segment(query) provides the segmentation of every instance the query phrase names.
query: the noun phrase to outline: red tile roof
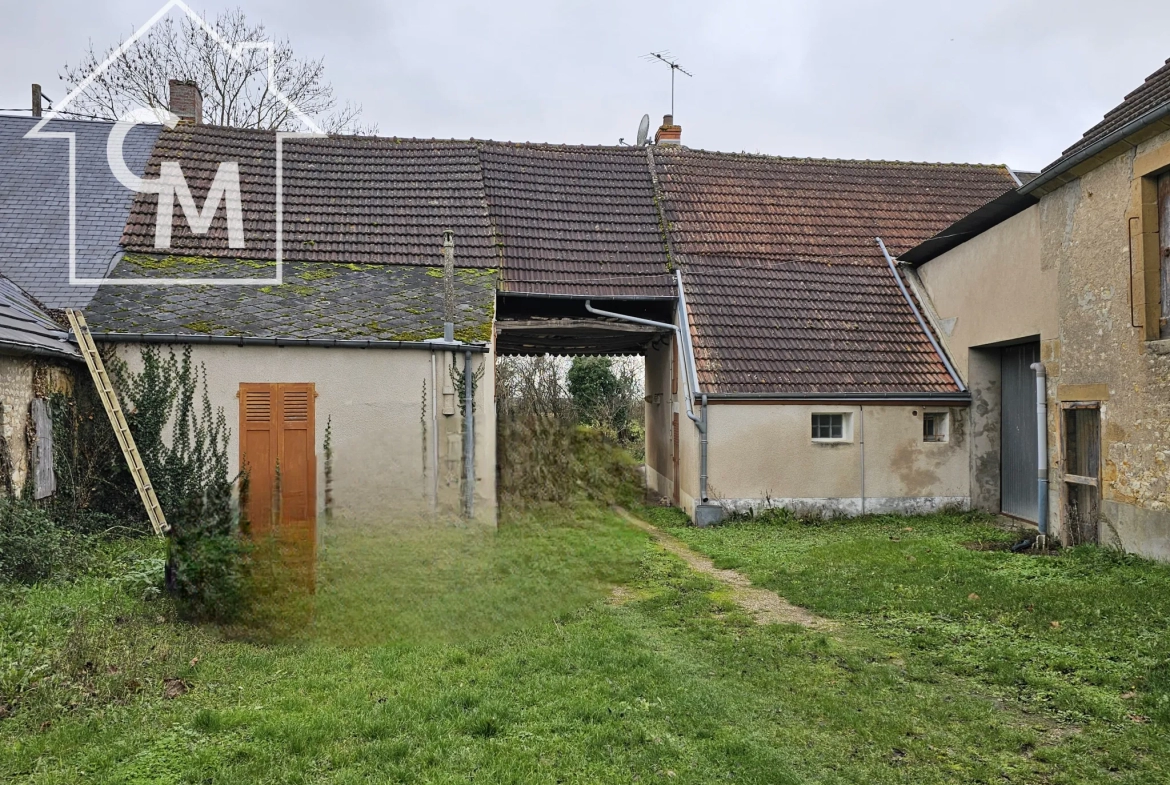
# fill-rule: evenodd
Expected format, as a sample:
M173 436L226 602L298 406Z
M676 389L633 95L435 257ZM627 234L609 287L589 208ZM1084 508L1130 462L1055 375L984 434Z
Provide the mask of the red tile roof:
M1007 168L956 164L926 164L795 159L713 153L683 149L655 149L654 156L674 248L682 263L701 389L715 393L817 392L828 393L957 392L956 386L917 323L874 239L880 235L895 256L1014 186Z
M506 258L502 287L506 291L548 294L674 296L645 149L626 147L582 147L339 136L283 141L284 253L285 260L437 266L443 229L455 229L457 266L496 267ZM183 125L161 134L145 173L156 178L162 160L178 160L200 206L222 160L240 162L246 249L228 248L225 212L220 208L207 235L193 235L180 209L174 211L171 248L190 256L275 259L275 133L250 130ZM128 250L153 253L157 196L138 194L122 240Z
M948 392L956 389L919 326L873 240L881 235L894 254L907 250L1014 186L1007 168L966 165L811 160L714 153L679 148L587 147L352 137L284 141L284 256L291 261L436 266L443 229L455 229L458 266L501 269L503 291L546 295L674 297L671 265L683 267L702 387L709 392ZM179 160L200 205L220 161L240 161L247 249L229 249L222 208L206 236L194 236L176 209L172 246L187 256L274 259L275 134L197 125L161 133L146 174L156 175L161 160ZM155 196L139 194L122 238L129 250L153 253Z
M479 147L489 213L504 253L503 287L505 291L563 295L622 296L627 295L672 297L676 294L655 201L654 187L644 147L579 147L482 143Z
M499 260L487 212L477 146L473 143L348 136L336 136L325 139L285 139L282 144L283 178L283 248L285 260L438 266L443 229L455 229L458 264L467 267L497 267ZM200 207L221 161L239 161L246 247L242 250L228 248L225 213L221 206L207 235L193 235L178 205L174 212L171 247L182 255L269 260L275 258L275 181L276 137L274 132L207 126L182 125L160 134L146 171L146 177L157 177L162 160L177 160ZM154 254L154 230L157 196L138 194L122 239L127 250Z

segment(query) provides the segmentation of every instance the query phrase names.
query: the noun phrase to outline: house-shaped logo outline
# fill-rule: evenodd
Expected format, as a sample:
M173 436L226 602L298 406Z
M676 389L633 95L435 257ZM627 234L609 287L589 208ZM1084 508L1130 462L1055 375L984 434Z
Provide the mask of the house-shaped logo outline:
M82 286L129 285L199 285L240 286L282 285L283 281L283 145L284 139L323 138L329 136L279 90L274 81L274 44L270 41L244 42L234 46L226 41L182 0L169 1L104 60L96 69L24 135L29 139L64 138L69 140L69 284ZM266 49L268 57L268 89L289 108L301 123L310 130L297 132L276 131L275 195L275 251L276 273L274 278L151 278L133 279L104 277L84 278L77 276L76 243L76 133L71 131L44 131L46 124L59 117L60 113L100 75L158 22L175 8L180 9L235 60L239 60L244 49Z

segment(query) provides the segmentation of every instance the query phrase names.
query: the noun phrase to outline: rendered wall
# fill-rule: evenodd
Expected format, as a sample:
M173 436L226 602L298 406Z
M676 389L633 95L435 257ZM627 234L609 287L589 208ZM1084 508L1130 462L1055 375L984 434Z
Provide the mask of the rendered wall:
M968 439L966 409L912 406L847 406L804 404L718 404L709 406L709 442L710 496L730 511L744 512L770 506L789 508L803 514L859 514L865 512L923 512L951 505L968 506ZM854 437L847 443L816 443L811 436L812 413L852 413ZM947 411L951 417L948 442L923 442L922 414L927 411ZM862 424L864 428L864 498L862 494Z
M338 517L375 523L455 518L459 512L462 400L454 401L455 415L444 416L442 394L452 353L410 349L392 350L209 346L192 347L193 361L206 367L211 404L224 409L231 432L229 454L233 474L238 471L239 383L313 382L316 390L317 495L319 512L324 510L324 443L326 425L331 419L334 460L333 481L334 512ZM475 516L478 522L496 524L496 431L494 401L494 355L475 354L473 360L475 370L487 365L475 389ZM119 345L119 351L134 371L141 367L139 346ZM432 516L434 442L438 441L438 511ZM432 354L435 358L437 387L432 374ZM457 356L458 370L463 369L463 354ZM437 441L433 424L438 421Z
M970 348L1036 336L1047 340L1059 335L1058 295L1058 272L1056 262L1043 256L1041 239L1041 205L1036 205L917 268L918 277L924 287L957 370L962 377L967 378Z
M1058 264L1042 252L1041 205L1036 205L917 268L915 278L954 365L969 388L973 401L968 411L970 492L972 507L995 513L1001 510L1000 444L1001 412L1000 361L998 345L1036 338L1049 354L1060 339Z

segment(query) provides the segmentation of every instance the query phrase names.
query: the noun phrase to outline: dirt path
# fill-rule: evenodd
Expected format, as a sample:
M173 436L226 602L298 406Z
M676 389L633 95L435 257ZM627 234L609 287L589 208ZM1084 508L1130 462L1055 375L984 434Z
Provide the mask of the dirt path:
M631 524L649 533L661 547L680 558L695 571L709 576L722 583L730 589L733 600L760 624L796 624L819 630L831 630L836 628L837 624L792 604L772 591L753 586L748 578L733 570L717 568L710 559L690 549L686 544L618 507L618 512Z

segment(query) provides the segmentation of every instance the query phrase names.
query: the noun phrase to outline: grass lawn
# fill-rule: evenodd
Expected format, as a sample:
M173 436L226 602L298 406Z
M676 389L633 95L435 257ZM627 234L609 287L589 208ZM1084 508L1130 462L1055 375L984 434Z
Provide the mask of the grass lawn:
M451 532L386 541L358 530L326 547L313 623L285 641L260 643L176 622L165 598L142 598L157 552L149 542L108 547L84 578L0 593L0 740L0 780L43 783L690 782L828 783L979 782L1166 782L1170 752L1166 667L1170 569L1086 550L1048 559L967 550L965 540L1004 540L1008 535L958 518L881 519L846 525L740 524L704 531L681 527L668 511L647 511L671 532L801 605L844 622L837 633L753 624L710 579L696 575L610 512L583 508L527 516L501 527L497 535Z

